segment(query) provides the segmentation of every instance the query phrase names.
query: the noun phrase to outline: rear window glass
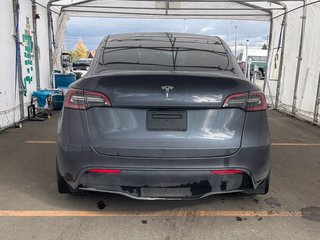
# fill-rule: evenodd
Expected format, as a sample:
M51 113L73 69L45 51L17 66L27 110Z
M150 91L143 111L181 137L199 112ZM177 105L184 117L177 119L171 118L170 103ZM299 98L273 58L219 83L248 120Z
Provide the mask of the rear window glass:
M223 45L219 42L210 41L201 39L192 40L185 38L176 38L170 42L167 38L154 40L150 39L146 40L136 39L130 39L130 41L126 41L122 40L117 43L113 41L102 50L102 57L96 69L97 72L112 70L165 70L169 71L173 70L184 71L217 71L222 70L233 71L232 63Z

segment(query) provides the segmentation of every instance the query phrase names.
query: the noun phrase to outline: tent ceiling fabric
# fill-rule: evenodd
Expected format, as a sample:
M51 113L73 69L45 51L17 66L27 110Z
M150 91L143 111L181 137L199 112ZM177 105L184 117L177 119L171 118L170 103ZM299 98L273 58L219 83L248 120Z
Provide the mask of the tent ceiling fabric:
M114 17L145 18L176 18L191 19L214 18L250 20L259 20L268 21L271 17L272 11L283 10L282 1L269 1L235 0L231 1L225 0L169 0L165 1L151 0L71 0L51 0L51 5L56 8L59 8L67 16L92 17Z

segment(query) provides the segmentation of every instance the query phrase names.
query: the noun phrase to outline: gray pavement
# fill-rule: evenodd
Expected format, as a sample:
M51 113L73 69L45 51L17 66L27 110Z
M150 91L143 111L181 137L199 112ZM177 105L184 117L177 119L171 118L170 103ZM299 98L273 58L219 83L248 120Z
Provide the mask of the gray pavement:
M59 112L55 112L52 119L41 122L24 122L21 129L12 128L0 134L0 240L31 239L45 240L50 239L116 239L159 239L163 240L190 239L320 239L320 128L270 110L269 118L272 140L275 144L272 148L272 164L270 193L263 196L246 196L237 194L212 196L204 199L188 201L139 201L116 195L97 193L81 196L59 195L56 190L55 181L55 143L27 143L27 141L55 141L57 120ZM283 143L294 143L294 145L287 145Z

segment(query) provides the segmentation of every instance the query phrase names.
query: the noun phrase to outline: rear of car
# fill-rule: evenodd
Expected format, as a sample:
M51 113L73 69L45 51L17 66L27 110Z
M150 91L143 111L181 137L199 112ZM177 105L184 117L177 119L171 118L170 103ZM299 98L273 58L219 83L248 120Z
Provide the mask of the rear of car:
M91 60L87 59L80 59L78 60L74 62L73 62L72 66L74 71L77 70L87 70L85 71L89 70L91 64Z
M245 192L266 193L268 189L268 177L270 167L269 154L270 143L265 98L256 86L245 80L240 70L225 43L219 38L200 35L182 34L149 33L138 34L112 35L103 40L98 49L93 65L86 76L72 85L68 92L58 128L57 165L59 191L63 193L84 190L116 193L139 199L166 199L197 198L219 193L236 192Z

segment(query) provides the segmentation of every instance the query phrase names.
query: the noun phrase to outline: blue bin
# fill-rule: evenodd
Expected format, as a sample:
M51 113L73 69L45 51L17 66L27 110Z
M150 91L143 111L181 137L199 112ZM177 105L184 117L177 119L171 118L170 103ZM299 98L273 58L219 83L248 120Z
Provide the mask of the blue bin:
M61 110L63 106L64 98L64 97L62 94L61 96L57 95L58 96L53 96L53 109L56 110Z
M54 74L55 88L68 88L70 84L71 84L76 81L76 74L72 73L66 74L58 73L56 73Z

